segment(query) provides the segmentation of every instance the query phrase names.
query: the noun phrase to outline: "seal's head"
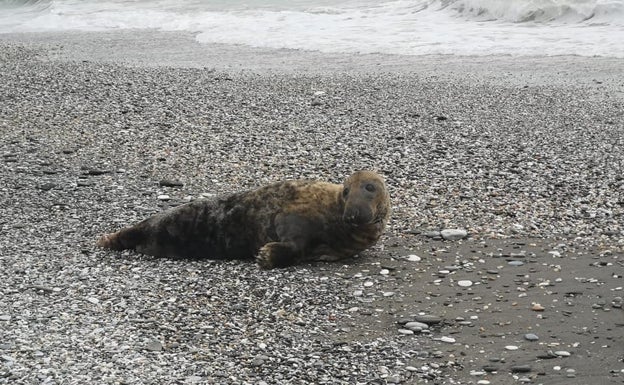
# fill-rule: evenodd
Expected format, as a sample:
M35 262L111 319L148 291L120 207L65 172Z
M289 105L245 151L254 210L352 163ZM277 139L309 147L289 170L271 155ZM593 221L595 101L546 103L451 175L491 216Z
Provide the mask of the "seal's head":
M345 208L343 214L343 221L353 226L358 226L376 223L380 223L384 225L388 218L390 211L390 204L388 190L382 177L376 173L371 171L357 171L345 180L342 193Z

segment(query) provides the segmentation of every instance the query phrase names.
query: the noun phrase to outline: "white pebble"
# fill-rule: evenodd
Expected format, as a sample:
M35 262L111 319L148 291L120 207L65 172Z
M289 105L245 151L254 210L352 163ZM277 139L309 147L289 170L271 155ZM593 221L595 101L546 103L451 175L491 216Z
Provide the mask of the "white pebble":
M567 351L555 351L554 354L561 357L567 357L571 355L571 353Z
M397 331L401 334L406 335L412 335L415 333L411 330L405 329L400 329Z
M374 285L375 284L371 281L368 281L364 282L363 286L366 287L370 287Z
M87 301L93 304L97 304L99 303L99 299L98 299L94 297L89 297L88 296Z
M519 347L514 345L509 345L505 346L506 351L507 350L514 351L519 349Z
M170 196L166 194L165 194L158 195L157 199L164 201L170 200Z
M420 257L416 255L409 255L406 257L407 261L413 262L417 262L421 261L421 257Z
M455 339L451 337L444 336L440 338L440 341L447 343L455 343L456 341Z
M487 380L480 380L476 383L479 385L487 385L491 384L491 382Z
M456 283L460 286L463 287L469 287L473 285L473 282L469 280L460 280Z
M381 275L387 275L389 274L389 270L387 269L382 269L380 272Z

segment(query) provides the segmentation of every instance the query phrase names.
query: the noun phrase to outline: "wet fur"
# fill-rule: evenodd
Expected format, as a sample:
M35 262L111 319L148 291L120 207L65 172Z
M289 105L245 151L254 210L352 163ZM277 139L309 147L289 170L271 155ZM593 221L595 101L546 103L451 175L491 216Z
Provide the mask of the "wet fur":
M133 249L146 254L165 257L186 257L224 259L256 259L263 268L285 267L304 261L318 260L333 261L351 257L375 244L384 230L388 219L390 208L389 196L383 180L378 174L368 171L359 171L350 176L343 185L314 181L287 181L211 200L199 200L162 212L139 223L111 234L104 235L98 242L99 246L116 250Z

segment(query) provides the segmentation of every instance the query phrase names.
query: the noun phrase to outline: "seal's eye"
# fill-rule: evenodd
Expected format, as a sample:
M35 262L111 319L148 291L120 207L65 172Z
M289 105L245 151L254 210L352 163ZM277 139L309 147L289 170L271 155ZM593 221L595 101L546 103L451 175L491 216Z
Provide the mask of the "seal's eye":
M346 197L349 193L349 189L348 187L344 187L343 190L343 197Z
M365 185L365 189L369 192L375 192L376 188L374 185L369 183Z

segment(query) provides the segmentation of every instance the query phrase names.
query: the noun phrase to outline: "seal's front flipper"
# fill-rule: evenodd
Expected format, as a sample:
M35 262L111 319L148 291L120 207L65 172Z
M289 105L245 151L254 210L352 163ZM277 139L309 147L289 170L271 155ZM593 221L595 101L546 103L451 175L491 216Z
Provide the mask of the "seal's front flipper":
M263 246L258 253L256 260L260 267L267 269L276 268L282 268L294 265L301 260L301 252L297 246L293 243L285 242L271 242Z

